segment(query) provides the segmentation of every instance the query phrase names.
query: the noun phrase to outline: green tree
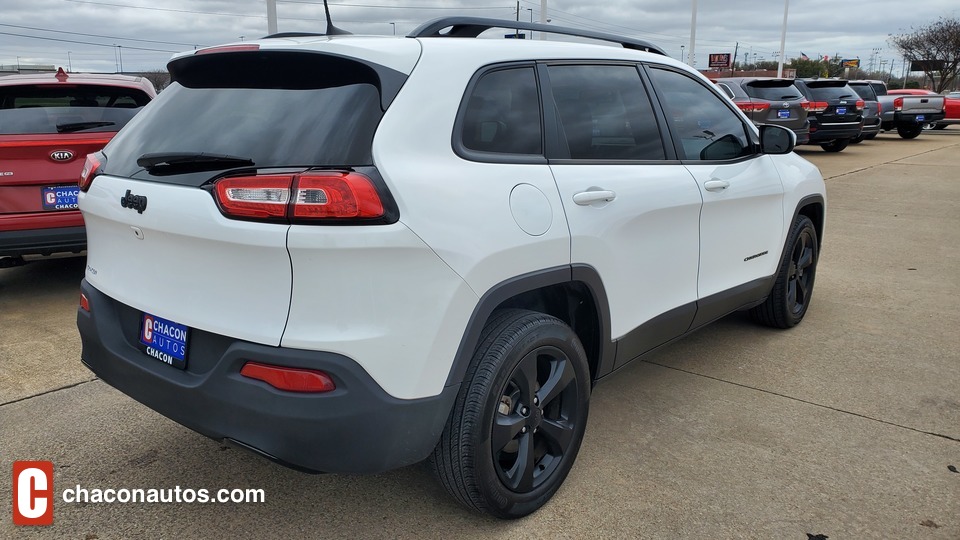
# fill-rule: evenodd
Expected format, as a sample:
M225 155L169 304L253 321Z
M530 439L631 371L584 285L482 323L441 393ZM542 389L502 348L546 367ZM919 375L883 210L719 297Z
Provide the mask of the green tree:
M935 22L915 30L911 33L892 36L888 39L908 61L920 61L926 63L924 71L934 90L939 93L951 87L956 79L960 68L960 19L942 17Z
M816 60L797 58L795 58L790 61L789 67L796 70L796 77L801 78L824 77L825 65L822 61Z

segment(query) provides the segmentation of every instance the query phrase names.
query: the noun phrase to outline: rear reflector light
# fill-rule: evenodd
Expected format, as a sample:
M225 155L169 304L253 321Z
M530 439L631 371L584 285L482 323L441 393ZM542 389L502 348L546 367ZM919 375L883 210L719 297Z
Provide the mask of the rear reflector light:
M827 109L829 105L827 102L816 101L814 102L810 102L809 109L812 112L822 112Z
M228 177L215 182L215 197L222 212L229 217L258 220L300 222L319 222L323 220L375 219L384 217L385 209L379 192L372 180L363 174L347 171L313 171L308 173L289 175L268 175Z
M79 187L82 192L87 192L91 185L93 180L99 173L105 160L105 158L101 151L87 155L79 180Z
M903 98L899 97L894 99L894 110L897 111L902 111L903 105Z
M769 109L769 103L759 102L737 101L736 104L742 111L747 112L757 112L764 111Z
M863 110L865 104L864 100L857 100L856 103L856 109L859 110Z
M241 376L262 381L278 389L293 392L311 392L315 393L335 391L336 386L332 378L326 373L322 371L299 368L284 367L253 362L247 362L240 371Z
M90 310L89 301L85 294L81 293L80 296L80 308L87 312L91 311Z

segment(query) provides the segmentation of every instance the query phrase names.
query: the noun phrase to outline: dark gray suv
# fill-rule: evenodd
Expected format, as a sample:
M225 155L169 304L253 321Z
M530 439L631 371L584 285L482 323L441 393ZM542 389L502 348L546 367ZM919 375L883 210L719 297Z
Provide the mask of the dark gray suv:
M806 144L809 140L809 124L808 117L809 103L793 83L792 79L750 77L716 79L715 84L756 124L774 124L793 130L797 136L797 144Z

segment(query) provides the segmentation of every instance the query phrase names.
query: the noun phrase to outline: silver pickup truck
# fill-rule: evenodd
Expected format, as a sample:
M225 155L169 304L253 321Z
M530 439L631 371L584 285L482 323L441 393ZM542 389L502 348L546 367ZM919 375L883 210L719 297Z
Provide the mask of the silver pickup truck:
M881 108L881 129L887 131L895 129L902 138L909 139L917 137L922 131L925 124L933 123L944 118L945 114L945 101L943 96L933 95L889 95L885 82L878 80L857 80L848 82L852 87L863 86L870 86L876 94Z

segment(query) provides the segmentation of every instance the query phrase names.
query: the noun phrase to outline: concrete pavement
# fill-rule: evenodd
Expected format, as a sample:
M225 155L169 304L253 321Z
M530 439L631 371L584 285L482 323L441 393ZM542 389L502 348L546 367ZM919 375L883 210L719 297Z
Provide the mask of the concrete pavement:
M595 389L586 437L576 465L558 495L540 512L516 522L501 522L466 512L454 503L423 467L415 466L377 476L303 475L194 434L95 380L79 363L79 343L73 321L83 261L52 261L0 271L0 470L8 471L14 459L50 459L56 464L55 492L78 484L88 488L262 488L267 496L264 504L67 504L56 500L54 527L15 528L9 518L0 518L1 538L213 538L217 537L444 538L761 538L960 538L960 475L948 467L960 467L960 310L957 301L960 285L960 128L949 128L909 141L885 134L836 155L805 147L798 152L821 167L828 184L828 220L813 302L803 325L784 333L758 327L735 314L628 367ZM9 472L0 475L0 507L11 508Z

